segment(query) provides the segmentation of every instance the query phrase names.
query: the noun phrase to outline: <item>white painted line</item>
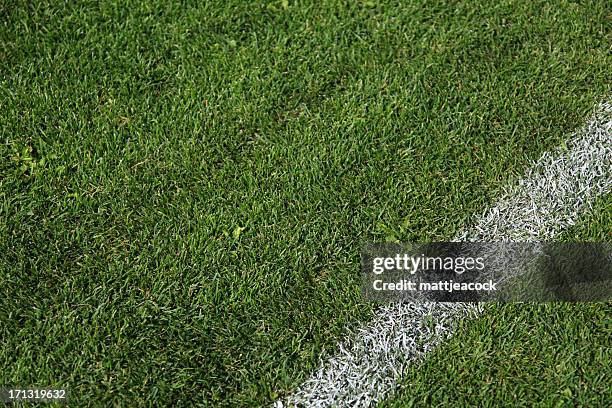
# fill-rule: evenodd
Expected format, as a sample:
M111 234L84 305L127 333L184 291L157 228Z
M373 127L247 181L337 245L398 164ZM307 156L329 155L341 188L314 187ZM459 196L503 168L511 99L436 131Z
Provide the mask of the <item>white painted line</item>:
M274 403L275 407L299 406L316 407L338 406L342 407L371 406L393 393L407 367L422 358L452 333L452 328L457 319L477 315L481 309L476 305L453 303L434 303L424 304L402 303L387 305L377 310L376 317L339 345L336 354L322 361L318 369L291 395ZM612 191L612 104L603 102L592 118L559 149L546 153L530 167L525 176L514 185L506 189L496 204L477 220L474 225L457 236L455 241L530 241L551 239L562 230L575 224L581 214L589 208L596 197Z

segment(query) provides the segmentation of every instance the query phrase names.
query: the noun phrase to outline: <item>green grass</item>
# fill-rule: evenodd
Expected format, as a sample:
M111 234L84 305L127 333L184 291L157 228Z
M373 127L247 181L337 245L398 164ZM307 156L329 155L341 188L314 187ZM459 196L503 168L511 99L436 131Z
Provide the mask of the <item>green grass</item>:
M367 2L201 2L121 1L29 2L0 0L0 340L0 385L71 385L74 405L261 405L292 388L316 365L319 353L333 347L337 338L373 312L359 297L358 253L363 242L388 239L435 240L451 238L472 214L483 210L503 184L521 174L528 161L563 140L609 92L609 11L602 2L459 1Z
M462 321L453 337L434 352L422 363L412 367L403 380L402 389L391 399L382 403L380 407L444 406L521 407L582 406L587 407L606 406L612 397L609 385L612 370L610 366L611 352L611 322L612 304L600 303L487 304L483 315L475 321ZM559 240L567 242L609 242L612 222L612 194L599 199L593 209L577 224L560 236Z
M602 407L607 405L612 395L609 388L610 368L610 304L562 304L509 304L488 306L484 315L476 321L462 323L456 336L420 364L413 367L404 379L402 391L394 398L379 405L385 407L442 406L446 407L467 406L497 407L501 406L522 407L580 406L589 407Z

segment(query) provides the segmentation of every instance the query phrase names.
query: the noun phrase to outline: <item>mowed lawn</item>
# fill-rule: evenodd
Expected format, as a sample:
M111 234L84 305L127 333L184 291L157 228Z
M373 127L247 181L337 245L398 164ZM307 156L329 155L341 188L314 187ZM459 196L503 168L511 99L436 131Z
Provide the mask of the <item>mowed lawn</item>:
M533 304L487 304L482 316L475 321L460 321L455 335L420 364L413 366L404 378L400 391L379 405L389 408L428 406L445 407L469 406L492 407L566 407L606 407L612 399L610 380L612 376L612 332L611 327L612 305L608 303L568 303ZM595 206L582 217L578 224L561 234L557 239L563 242L610 242L612 231L612 193L595 201Z
M70 386L73 405L258 406L268 404L300 383L347 330L368 319L374 312L359 294L359 250L365 242L395 240L446 240L494 201L499 188L521 175L529 161L561 143L611 94L610 11L605 2L533 1L412 1L408 2L332 1L209 1L205 2L113 1L0 1L0 386ZM504 309L502 315L520 325L537 324L520 310ZM572 319L572 307L536 309L540 320L548 313ZM490 335L485 326L468 331L470 338ZM594 319L601 319L602 311L582 308ZM544 332L520 331L524 341ZM576 340L571 331L562 338L569 344ZM584 326L593 332L602 326L597 322ZM540 357L541 364L556 361L553 357ZM592 333L594 344L607 339ZM598 230L610 230L609 218ZM428 381L442 381L432 373Z

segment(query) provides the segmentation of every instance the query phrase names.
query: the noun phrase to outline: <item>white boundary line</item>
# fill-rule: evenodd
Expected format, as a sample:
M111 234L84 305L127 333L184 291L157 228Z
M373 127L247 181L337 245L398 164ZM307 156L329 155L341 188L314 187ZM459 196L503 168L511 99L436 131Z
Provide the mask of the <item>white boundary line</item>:
M337 353L321 362L319 368L296 390L286 398L275 402L274 407L300 406L315 407L341 406L371 406L393 393L407 367L420 359L450 335L457 319L477 315L481 309L475 305L456 303L430 303L426 304L396 303L377 309L376 317L339 345ZM495 205L476 221L474 226L458 235L455 241L529 241L550 239L565 228L575 224L581 214L591 206L594 198L612 191L612 105L608 102L601 104L593 117L560 148L543 154L516 184L506 189Z

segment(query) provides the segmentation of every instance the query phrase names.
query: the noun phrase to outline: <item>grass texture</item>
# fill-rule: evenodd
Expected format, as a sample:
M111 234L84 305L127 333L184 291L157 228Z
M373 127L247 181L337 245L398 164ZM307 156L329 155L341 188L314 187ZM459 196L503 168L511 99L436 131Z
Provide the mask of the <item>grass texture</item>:
M610 319L612 308L610 303L587 303L499 304L491 303L486 306L485 313L477 321L462 321L455 336L429 356L422 364L414 366L404 378L402 390L391 399L382 403L382 407L446 406L519 407L606 406L612 397L609 385L611 349ZM599 199L591 212L584 217L580 223L564 233L560 240L568 242L609 242L612 222L612 194Z
M479 1L346 2L342 1L195 2L129 1L36 1L0 0L0 369L0 385L70 386L74 405L187 406L259 406L294 387L348 328L373 313L359 296L358 253L362 243L374 240L439 240L452 237L472 214L483 210L506 181L521 174L526 163L562 141L610 91L609 10L603 2Z

